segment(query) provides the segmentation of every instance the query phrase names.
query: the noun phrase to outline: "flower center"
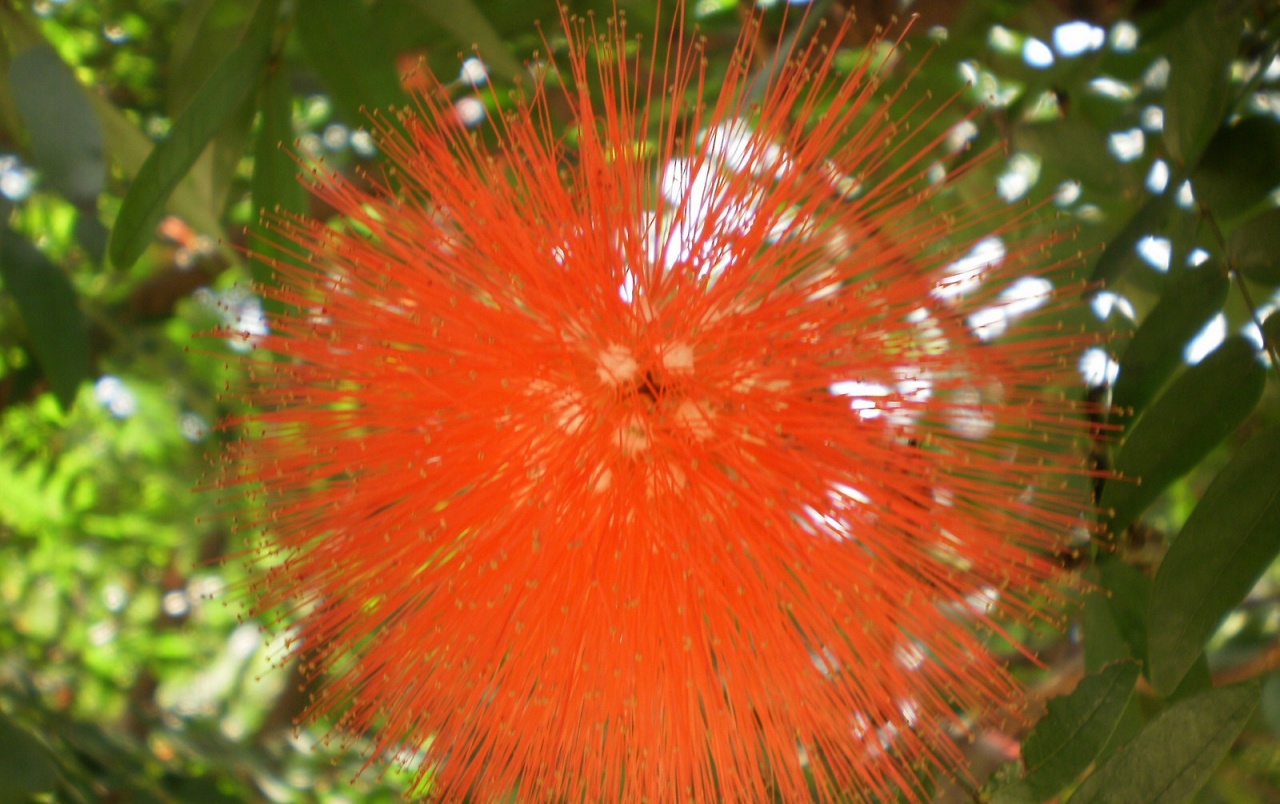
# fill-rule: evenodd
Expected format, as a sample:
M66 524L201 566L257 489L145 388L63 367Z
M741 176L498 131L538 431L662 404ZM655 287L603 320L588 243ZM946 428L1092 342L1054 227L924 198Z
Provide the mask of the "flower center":
M613 342L584 348L580 354L589 359L589 370L556 381L541 379L530 382L525 393L545 404L541 439L553 449L575 451L587 463L587 487L600 494L612 487L618 472L639 471L647 497L665 490L682 490L687 484L687 472L679 466L689 455L689 447L709 441L715 433L717 414L704 383L698 383L696 347L685 341L673 340L654 344L628 344Z
M708 399L698 399L695 371L696 355L694 347L685 341L671 341L659 344L642 362L627 346L611 343L596 354L596 371L609 393L601 398L609 400L605 404L621 405L625 412L618 430L618 445L624 455L633 456L649 448L651 433L655 431L676 435L685 440L703 441L711 436L714 413Z

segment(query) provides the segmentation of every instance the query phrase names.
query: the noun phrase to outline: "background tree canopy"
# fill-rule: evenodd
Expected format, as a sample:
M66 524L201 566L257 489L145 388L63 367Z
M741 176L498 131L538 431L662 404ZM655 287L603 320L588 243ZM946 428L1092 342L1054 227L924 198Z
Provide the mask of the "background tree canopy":
M261 257L273 253L259 210L332 215L308 196L298 173L317 160L354 175L381 162L366 114L409 104L429 72L448 85L459 121L483 133L483 119L500 113L536 51L556 50L553 0L538 0L2 0L0 13L0 563L0 787L0 801L397 801L413 774L336 748L323 725L293 729L308 700L296 666L272 669L283 650L281 627L240 619L247 534L230 532L230 511L243 503L198 490L211 463L236 434L215 426L245 403L224 392L244 368L235 358L269 322L251 281L271 281ZM1009 654L1040 705L1038 725L978 722L970 756L980 791L964 780L939 788L939 800L1203 801L1260 802L1280 800L1280 358L1280 109L1280 7L1264 0L922 0L890 85L912 73L902 124L932 128L973 153L1000 152L967 174L957 191L1019 205L1042 202L1040 226L1074 233L1056 248L1077 260L1084 302L1061 323L1096 327L1106 340L1080 358L1081 392L1115 404L1116 437L1100 443L1096 460L1125 478L1094 489L1111 518L1109 536L1063 559L1093 583L1062 630L1018 635L1039 652L1040 664ZM706 38L711 92L752 3L700 0L685 11ZM668 23L672 4L618 0L637 31ZM769 42L798 28L799 15L762 1ZM891 22L891 1L856 2L863 35ZM246 335L238 340L200 337L223 323ZM571 4L608 15L608 0ZM813 14L839 14L839 3L819 2Z

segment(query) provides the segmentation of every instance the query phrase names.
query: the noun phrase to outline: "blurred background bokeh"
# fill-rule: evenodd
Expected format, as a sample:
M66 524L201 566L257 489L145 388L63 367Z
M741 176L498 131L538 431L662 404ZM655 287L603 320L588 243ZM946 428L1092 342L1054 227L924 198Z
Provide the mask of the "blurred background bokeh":
M298 167L317 160L354 175L381 162L365 111L407 104L432 73L447 86L459 124L483 130L538 52L556 51L557 6L540 0L0 0L0 761L0 801L399 801L415 769L339 747L324 723L294 727L308 700L303 677L283 653L284 625L245 616L243 555L254 535L232 528L237 500L207 488L220 453L237 434L218 425L245 404L233 394L246 352L270 320L251 283L270 275L247 251L265 209L331 216L305 193ZM1193 757L1162 771L1202 801L1260 804L1280 800L1280 572L1271 566L1280 547L1280 376L1278 369L1280 281L1280 7L1272 0L856 0L860 41L845 42L851 60L873 30L918 16L886 80L892 85L914 70L907 100L932 98L902 121L947 132L952 151L1001 149L955 189L978 199L996 192L1012 206L1041 202L1038 225L1074 233L1060 252L1077 255L1082 301L1069 326L1088 320L1106 339L1080 358L1080 393L1121 406L1116 436L1094 456L1103 465L1145 480L1096 490L1117 516L1109 537L1063 559L1094 584L1064 630L1027 634L1042 662L1010 656L1042 704L1126 656L1146 664L1134 695L1119 701L1109 730L1076 771L1151 755ZM1042 787L997 789L1021 777L1017 748L1030 724L977 723L972 779L941 786L940 799L1034 801ZM706 36L712 86L750 13L765 15L765 43L801 33L800 6L730 0L690 0L684 14ZM669 24L675 3L618 0L636 31ZM1214 689L1251 690L1253 705L1206 722ZM1163 714L1187 700L1192 717L1174 730ZM810 17L843 14L842 2L816 2ZM609 0L571 4L573 10L612 13ZM1184 533L1188 558L1163 562ZM222 324L242 335L224 339L209 334ZM976 789L1000 765L996 783Z

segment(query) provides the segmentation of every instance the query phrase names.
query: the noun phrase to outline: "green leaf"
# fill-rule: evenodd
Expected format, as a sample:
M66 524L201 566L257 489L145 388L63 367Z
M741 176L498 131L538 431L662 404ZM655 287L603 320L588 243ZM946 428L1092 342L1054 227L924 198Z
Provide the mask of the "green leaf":
M181 116L175 121L168 137L154 148L139 170L123 202L113 230L109 250L112 262L119 267L128 267L137 260L150 242L169 196L196 162L205 147L256 86L270 53L278 0L261 0L257 10L237 48L222 61Z
M1104 592L1093 592L1085 596L1081 618L1083 634L1085 672L1095 672L1113 662L1134 657L1134 652L1121 632L1109 604L1107 596Z
M136 124L102 94L81 86L82 94L95 112L103 132L110 160L130 179L136 176L155 146ZM200 176L192 175L183 180L169 201L169 208L188 222L197 230L221 239L224 233L219 217L210 211L207 200L214 195ZM0 16L6 34L18 49L46 45L42 34L27 17L6 4L0 3ZM9 131L16 130L16 115L6 91L7 82L0 82L0 120ZM0 67L7 71L8 63L4 49L0 47ZM234 254L227 253L228 258L234 259Z
M99 217L85 209L77 215L73 233L75 240L84 250L94 265L100 265L105 258L107 245L110 233Z
M118 165L126 177L134 178L157 146L127 117L104 98L93 94L90 99L103 126L112 160ZM168 201L167 208L190 224L193 229L221 239L224 233L220 218L210 210L208 199L212 198L213 191L200 171L194 171L183 179Z
M295 21L300 39L313 65L345 114L356 122L362 122L372 110L385 111L391 107L407 105L408 99L400 84L394 53L374 25L366 4L360 0L298 0Z
M1071 799L1071 804L1158 804L1183 804L1204 785L1258 706L1260 694L1258 684L1252 682L1210 690L1176 703L1155 717L1135 739L1121 748L1097 771L1086 779Z
M1139 675L1139 663L1130 661L1110 665L1099 673L1084 677L1071 694L1048 701L1048 712L1023 743L1022 754L1027 769L1025 781L1038 802L1048 800L1073 781L1093 763L1110 739L1131 697Z
M1169 484L1195 466L1248 416L1260 399L1265 383L1265 370L1257 359L1252 343L1240 336L1228 340L1199 364L1186 370L1143 415L1123 441L1114 466L1122 478L1106 483L1101 500L1102 507L1114 511L1110 524L1113 533L1122 533Z
M250 245L254 252L251 268L255 280L266 287L275 284L268 261L280 257L281 251L274 243L277 238L263 220L278 212L301 213L306 211L307 193L299 177L299 166L292 153L294 134L292 123L292 96L288 72L284 65L279 65L268 74L262 95L261 124L256 141L254 169L251 185L253 207L258 214L253 225L253 236Z
M91 377L87 320L79 308L76 291L64 273L25 238L8 228L0 228L0 271L6 288L13 297L25 321L33 352L63 409L68 410L74 402L80 383Z
M1218 128L1231 102L1230 68L1241 42L1241 18L1235 14L1224 16L1217 3L1203 3L1185 19L1170 39L1169 52L1177 55L1171 59L1164 108L1164 136L1166 145L1175 165L1186 168L1194 167Z
M1212 673L1205 655L1201 654L1195 661L1178 686L1170 693L1163 697L1171 703L1211 689L1213 685Z
M1263 719L1276 737L1280 739L1280 672L1273 672L1268 675L1263 683L1261 699L1261 712Z
M1233 217L1264 201L1275 187L1280 184L1280 122L1269 116L1255 116L1241 119L1233 125L1221 129L1216 133L1192 175L1192 180L1197 200L1205 205L1219 218Z
M472 0L416 0L416 6L440 26L448 31L465 47L474 46L490 72L513 81L524 72L521 62L514 57L506 43L489 22L485 15Z
M238 167L245 154L249 142L257 105L251 93L229 117L213 139L204 156L194 166L193 171L206 170L209 174L207 183L210 189L209 208L220 216L225 210L230 193L235 182Z
M1113 283L1138 259L1135 247L1141 238L1159 229L1174 196L1171 189L1164 194L1151 197L1109 241L1097 260L1090 281L1107 285ZM1175 186L1180 183L1170 182Z
M1140 571L1114 555L1107 555L1097 558L1098 585L1106 592L1106 602L1119 635L1128 646L1130 651L1125 658L1145 659L1147 647L1147 614L1151 580Z
M68 67L51 47L42 44L25 49L14 58L8 71L15 104L29 135L29 146L34 163L41 169L43 180L80 208L94 209L106 178L106 160L102 128L80 85Z
M1149 677L1154 687L1163 694L1175 688L1199 656L1205 642L1226 615L1239 604L1280 551L1280 431L1280 427L1274 427L1250 440L1215 478L1188 519L1157 571L1149 605L1150 641L1148 649Z
M57 766L49 750L37 737L0 711L0 778L3 782L0 791L0 801L9 802L30 801L35 795L53 793L58 783L58 771Z
M1039 804L1043 799L1037 797L1026 783L1022 781L1015 782L991 792L989 798L982 798L978 800L988 801L992 804Z
M165 108L171 116L177 116L185 109L217 67L237 46L243 32L255 9L256 0L195 0L187 4L175 27L168 63L168 78L165 83Z
M1182 348L1224 304L1231 284L1218 263L1211 261L1194 269L1182 271L1170 278L1161 299L1144 319L1120 359L1120 369L1112 396L1112 403L1118 410L1139 413L1144 409L1182 360Z
M255 9L257 0L200 0L189 5L178 22L169 62L169 78L166 84L166 107L172 117L179 117L220 63L237 48L245 28ZM189 174L207 194L203 200L205 205L217 215L222 213L247 143L256 108L255 99L247 96L237 109L230 114Z
M1251 218L1233 231L1227 239L1226 252L1231 265L1251 280L1271 286L1280 285L1280 209L1271 209Z
M1106 133L1096 125L1078 118L1069 118L1046 123L1024 125L1016 128L1017 146L1020 150L1029 150L1039 154L1046 164L1055 167L1061 174L1078 180L1092 192L1111 194L1120 192L1126 184L1125 177L1129 169L1118 165L1108 149Z
M1151 581L1148 577L1113 554L1104 552L1098 556L1096 569L1091 574L1090 580L1099 590L1086 595L1082 614L1085 672L1097 673L1111 663L1128 659L1144 660L1146 652L1146 613ZM1107 757L1139 732L1144 724L1138 700L1131 698L1110 740L1101 753L1101 757Z
M1262 322L1261 329L1267 343L1273 350L1280 347L1280 315L1274 311Z

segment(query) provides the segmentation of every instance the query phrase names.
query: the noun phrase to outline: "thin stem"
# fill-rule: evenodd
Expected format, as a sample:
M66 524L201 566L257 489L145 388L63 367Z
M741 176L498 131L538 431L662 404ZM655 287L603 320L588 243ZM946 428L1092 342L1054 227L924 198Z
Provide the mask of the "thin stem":
M1225 239L1210 209L1202 202L1199 206L1199 212L1203 219L1210 227L1215 239L1223 253L1228 274L1240 291L1253 323L1257 328L1265 350L1270 357L1273 370L1280 379L1280 350L1262 327L1262 322L1258 314L1258 309L1243 277L1235 266L1227 253Z

